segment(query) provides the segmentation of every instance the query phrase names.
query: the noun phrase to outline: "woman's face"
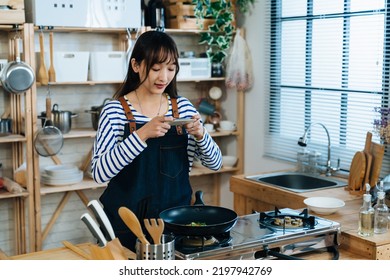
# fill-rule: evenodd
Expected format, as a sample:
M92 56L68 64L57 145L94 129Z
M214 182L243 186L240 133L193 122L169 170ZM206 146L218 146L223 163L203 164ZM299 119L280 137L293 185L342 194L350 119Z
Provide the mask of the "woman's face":
M146 80L139 86L144 88L148 91L152 93L161 94L165 91L165 89L171 82L175 76L176 72L176 65L173 60L169 60L162 63L154 64L150 69L149 73L146 73L146 66L144 61L140 64L139 71L140 79L141 81ZM148 77L145 79L146 75Z

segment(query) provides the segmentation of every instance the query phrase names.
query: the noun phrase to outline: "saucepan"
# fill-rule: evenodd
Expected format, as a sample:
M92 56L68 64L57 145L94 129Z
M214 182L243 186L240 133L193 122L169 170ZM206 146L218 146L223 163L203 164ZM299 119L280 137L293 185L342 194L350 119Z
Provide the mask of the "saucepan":
M103 102L103 104L98 106L93 106L92 105L91 110L87 110L84 112L92 114L91 115L92 125L95 131L96 130L98 129L98 124L101 112L105 105L108 101L113 100L112 98L106 98Z
M196 236L208 236L217 235L228 231L236 224L238 217L237 213L229 209L221 207L204 205L203 200L203 192L197 191L195 195L196 199L195 204L190 206L181 206L167 209L161 212L159 216L163 219L166 231L175 234L173 235Z
M15 51L15 57L16 55L15 61L12 61L5 65L5 67L1 70L0 75L0 79L3 86L5 90L11 93L16 94L22 93L30 89L33 84L35 80L35 76L34 71L29 65L24 62L20 61L19 46L19 39L14 39Z
M51 111L53 124L56 127L61 130L62 133L64 134L68 133L71 129L72 125L72 118L74 118L78 116L78 114L73 113L70 111L59 110L59 108L58 104L54 104ZM45 124L46 118L46 112L41 112L41 114L38 118L42 119L42 126L46 125Z

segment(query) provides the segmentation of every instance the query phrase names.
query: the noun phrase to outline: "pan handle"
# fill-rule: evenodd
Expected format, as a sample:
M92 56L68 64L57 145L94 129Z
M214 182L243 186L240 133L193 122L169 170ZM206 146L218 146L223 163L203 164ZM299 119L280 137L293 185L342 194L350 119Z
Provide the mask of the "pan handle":
M195 196L195 200L194 205L205 205L203 198L203 191L196 191Z

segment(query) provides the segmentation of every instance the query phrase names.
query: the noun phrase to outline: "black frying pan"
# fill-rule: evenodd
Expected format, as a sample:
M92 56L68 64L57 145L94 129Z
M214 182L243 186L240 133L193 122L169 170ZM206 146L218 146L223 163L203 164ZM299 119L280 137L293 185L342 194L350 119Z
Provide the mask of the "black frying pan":
M166 231L173 233L174 235L197 236L208 236L217 235L229 231L236 223L238 216L235 212L229 209L221 207L204 205L202 198L203 193L199 191L196 194L196 200L194 206L184 206L176 207L165 210L160 213L160 218L162 218L165 224ZM206 225L198 226L191 226L192 222L199 223L203 223Z

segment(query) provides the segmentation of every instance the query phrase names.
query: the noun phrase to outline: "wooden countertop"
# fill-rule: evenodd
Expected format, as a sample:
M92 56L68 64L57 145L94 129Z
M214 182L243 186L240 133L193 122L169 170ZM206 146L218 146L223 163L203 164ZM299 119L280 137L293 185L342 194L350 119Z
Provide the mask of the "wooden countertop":
M66 247L61 247L59 248L55 248L36 252L18 255L12 256L8 259L15 260L88 260L79 254L71 250ZM86 253L84 254L90 255L91 253L90 248L92 244L90 243L85 243L81 244L74 245ZM130 251L125 248L125 253L128 259L136 259L135 253Z
M358 226L359 209L362 205L362 195L350 194L348 190L344 187L307 192L301 193L297 193L272 186L268 184L252 181L244 178L248 175L236 175L231 177L230 182L230 189L234 194L234 203L236 212L240 215L251 213L253 211L261 211L272 210L275 206L279 208L284 208L299 209L307 206L302 202L306 197L323 196L335 197L344 200L346 205L337 212L331 215L322 216L327 219L336 221L341 224L341 248L351 253L360 255L360 259L390 259L390 231L384 234L374 234L374 236L365 238L361 237L357 234Z
M86 259L69 249L65 247L58 248L52 249L31 253L13 256L9 257L9 259L14 260L86 260ZM310 260L331 260L333 256L332 254L324 251L325 252L311 252L307 254L300 255L299 257ZM339 260L345 260L362 259L362 257L341 248L339 251ZM83 244L79 244L76 246L88 254L89 252L90 243L85 243ZM135 259L135 254L129 251L127 252L129 259Z

